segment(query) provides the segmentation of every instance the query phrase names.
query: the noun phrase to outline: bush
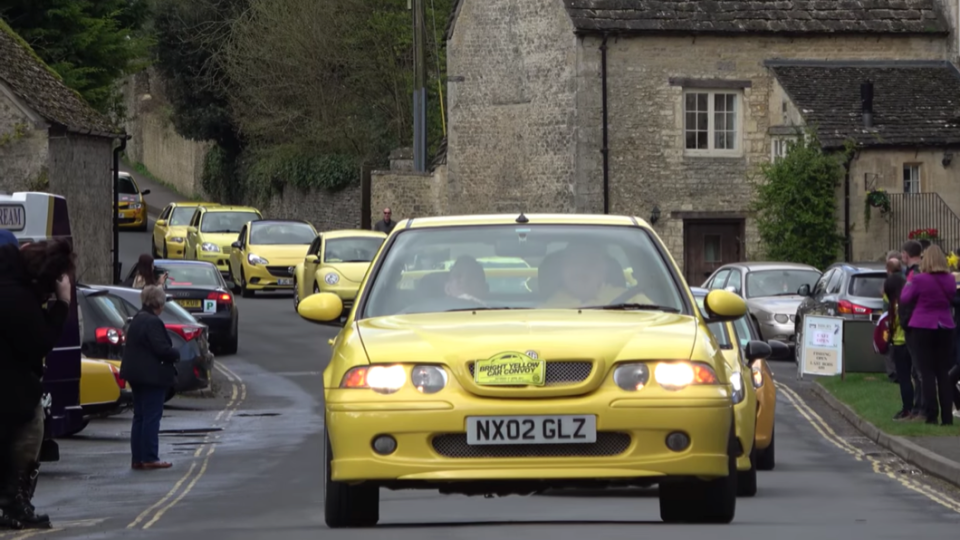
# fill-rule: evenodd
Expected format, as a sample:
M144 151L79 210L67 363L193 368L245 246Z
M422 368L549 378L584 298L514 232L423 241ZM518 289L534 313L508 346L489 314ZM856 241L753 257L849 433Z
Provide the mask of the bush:
M251 195L261 200L283 190L284 186L290 185L302 190L321 189L331 192L336 192L359 181L359 167L355 158L341 154L325 155L293 145L282 145L268 148L249 150L245 160L244 183Z

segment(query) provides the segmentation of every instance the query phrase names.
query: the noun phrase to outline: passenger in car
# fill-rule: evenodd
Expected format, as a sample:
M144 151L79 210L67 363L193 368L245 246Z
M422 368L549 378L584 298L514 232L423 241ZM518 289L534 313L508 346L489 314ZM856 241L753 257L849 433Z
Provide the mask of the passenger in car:
M610 271L611 259L602 246L584 243L568 245L559 260L560 289L551 295L543 307L605 306L626 292L625 279L616 285L610 283L613 272ZM650 299L642 292L621 301L633 303L651 303ZM544 274L552 273L552 269L542 268ZM619 273L622 277L622 268Z

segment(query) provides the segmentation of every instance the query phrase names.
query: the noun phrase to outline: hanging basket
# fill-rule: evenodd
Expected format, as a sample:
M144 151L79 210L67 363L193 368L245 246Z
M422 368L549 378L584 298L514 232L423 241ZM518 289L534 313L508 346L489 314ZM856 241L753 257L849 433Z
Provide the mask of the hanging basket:
M869 228L870 221L873 207L879 209L882 217L890 213L891 209L891 202L889 196L884 189L874 189L869 192L865 198L864 216L865 228Z

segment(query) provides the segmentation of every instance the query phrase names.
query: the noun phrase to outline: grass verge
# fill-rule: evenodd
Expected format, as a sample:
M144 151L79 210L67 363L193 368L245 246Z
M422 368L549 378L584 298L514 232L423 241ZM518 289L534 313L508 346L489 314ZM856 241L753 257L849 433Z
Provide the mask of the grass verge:
M892 419L900 407L899 385L890 382L884 374L851 373L846 375L846 380L841 380L839 376L819 378L816 381L835 397L850 407L861 417L890 435L906 437L960 436L960 421L955 420L954 426L950 427L927 425L922 421L912 421L896 422Z

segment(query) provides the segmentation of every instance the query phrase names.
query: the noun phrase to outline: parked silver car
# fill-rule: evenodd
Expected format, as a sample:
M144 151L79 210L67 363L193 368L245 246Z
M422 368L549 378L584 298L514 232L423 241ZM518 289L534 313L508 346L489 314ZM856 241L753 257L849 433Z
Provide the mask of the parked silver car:
M797 309L805 297L798 293L803 286L811 287L823 274L813 266L801 264L772 262L739 262L721 266L701 286L708 289L725 289L738 294L746 300L749 311L759 327L764 340L776 340L784 342L793 348L795 344L795 333L794 322Z
M800 292L804 297L797 310L796 324L799 329L802 325L802 317L806 315L836 316L852 320L876 320L883 313L883 285L886 278L885 263L870 262L868 263L837 263L829 267L817 282L812 286L801 288Z

